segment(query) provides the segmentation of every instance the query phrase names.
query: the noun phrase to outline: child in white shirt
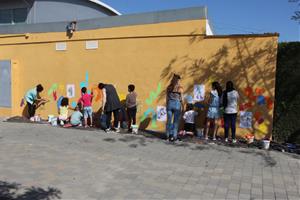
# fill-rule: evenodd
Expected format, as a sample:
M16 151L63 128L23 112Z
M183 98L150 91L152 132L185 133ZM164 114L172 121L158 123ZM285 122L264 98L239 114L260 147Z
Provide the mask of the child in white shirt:
M184 113L183 118L185 122L184 124L184 128L185 134L190 135L192 135L193 136L195 132L195 118L198 114L199 113L193 110L194 108L193 104L187 104L186 108L186 112Z

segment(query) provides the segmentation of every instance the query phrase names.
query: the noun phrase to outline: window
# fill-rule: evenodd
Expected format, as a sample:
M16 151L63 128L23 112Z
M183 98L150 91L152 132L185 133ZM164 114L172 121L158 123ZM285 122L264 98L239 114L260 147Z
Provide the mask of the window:
M18 8L14 9L0 9L0 24L10 24L21 23L25 23L27 18L27 8Z
M12 15L11 10L0 10L0 24L11 24L12 22Z
M17 9L13 9L13 22L16 23L25 23L27 18L27 8L19 8Z

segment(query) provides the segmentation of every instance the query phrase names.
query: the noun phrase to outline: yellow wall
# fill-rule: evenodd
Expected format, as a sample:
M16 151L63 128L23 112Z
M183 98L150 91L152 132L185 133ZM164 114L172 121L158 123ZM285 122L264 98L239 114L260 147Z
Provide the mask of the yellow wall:
M208 92L211 81L215 80L220 82L224 85L226 81L232 80L241 94L241 104L249 102L244 93L245 87L264 89L263 95L270 97L270 101L274 102L275 71L277 44L277 36L259 37L255 36L239 37L205 37L203 34L205 30L205 20L193 20L189 21L111 28L77 32L69 40L64 33L51 33L29 34L28 39L23 36L13 37L6 37L0 36L0 60L8 59L16 60L17 64L13 68L14 77L13 94L13 106L11 115L20 115L25 107L20 107L20 102L26 91L39 83L43 84L45 88L43 95L52 101L39 109L38 113L45 117L49 114L57 114L56 103L51 95L46 94L53 84L58 84L57 96L65 95L66 84L76 84L76 98L69 100L72 102L78 99L80 92L80 82L85 81L87 72L88 76L89 89L100 82L115 84L120 96L125 96L127 92L127 84L135 83L139 101L139 110L138 115L140 119L145 111L150 108L156 109L156 105L165 105L165 97L162 91L156 94L159 83L161 83L161 91L165 89L173 72L182 74L185 94L193 94L193 84L205 84ZM255 122L253 129L238 129L239 134L255 132L258 139L272 130L273 106L253 104L249 110L253 112L261 111L264 122L259 126ZM99 40L99 46L98 50L85 50L85 40ZM164 131L164 123L146 120L149 129ZM55 43L61 41L67 41L67 51L55 51ZM98 110L101 105L99 100L93 103L94 112ZM201 111L201 122L206 114ZM5 115L9 114L0 109L0 114ZM154 98L152 102L149 98L151 92Z

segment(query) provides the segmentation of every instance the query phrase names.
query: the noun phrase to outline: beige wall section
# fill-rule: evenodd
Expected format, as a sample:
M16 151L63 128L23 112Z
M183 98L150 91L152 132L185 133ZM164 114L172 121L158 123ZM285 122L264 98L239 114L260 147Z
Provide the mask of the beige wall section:
M264 95L269 102L274 101L275 73L277 42L277 36L257 37L203 37L201 27L205 27L205 20L187 21L104 29L76 32L73 38L67 39L65 33L52 33L30 34L29 38L19 37L0 38L0 59L13 59L19 61L15 72L19 74L17 86L13 88L14 104L12 115L20 115L25 107L20 107L21 98L27 90L39 83L43 84L45 88L43 94L52 101L37 111L44 117L50 114L57 114L56 103L53 99L52 94L48 95L48 91L53 84L58 84L57 96L66 95L66 84L76 84L76 98L70 99L70 102L77 101L80 93L80 82L85 81L87 71L89 89L100 82L111 83L116 86L121 97L127 94L127 84L134 83L138 94L139 104L138 116L140 120L147 110L156 110L157 105L165 105L165 97L163 93L156 94L161 82L161 92L165 89L173 72L180 73L183 78L183 85L185 89L185 94L193 94L193 84L206 84L207 94L212 80L220 81L224 85L226 81L233 80L241 96L241 104L249 103L248 110L261 116L259 123L253 118L253 129L238 129L239 135L254 132L257 138L271 132L272 124L273 105L268 104L258 105L253 96L246 95L245 88L248 93L251 89ZM149 129L160 131L164 131L164 123L151 119L151 112L143 123ZM85 40L99 40L99 48L95 50L85 50ZM67 51L55 51L55 41L63 41L67 41ZM93 104L94 111L98 110L102 104L96 98ZM201 127L206 112L201 111L199 122Z

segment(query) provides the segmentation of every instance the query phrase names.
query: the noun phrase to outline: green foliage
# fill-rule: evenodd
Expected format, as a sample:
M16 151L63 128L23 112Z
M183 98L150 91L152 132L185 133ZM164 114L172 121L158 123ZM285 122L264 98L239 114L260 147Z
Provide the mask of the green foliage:
M294 12L294 14L291 19L299 22L300 24L300 2L299 4L300 0L289 0L289 2L293 3L297 3L297 6L298 10Z
M282 142L300 143L300 77L300 42L291 42L287 43L280 43L278 47L277 65L276 76L276 88L274 118L274 124L273 135L276 140Z

